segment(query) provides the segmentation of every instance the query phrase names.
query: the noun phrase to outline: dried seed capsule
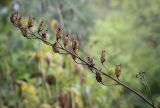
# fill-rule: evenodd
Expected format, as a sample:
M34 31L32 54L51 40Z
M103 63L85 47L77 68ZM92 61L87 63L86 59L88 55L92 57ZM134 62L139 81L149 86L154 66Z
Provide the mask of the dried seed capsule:
M41 34L43 35L41 35L43 40L47 40L47 34L48 30L46 30L46 31Z
M62 28L58 27L56 31L56 40L58 41L60 39L63 32Z
M103 64L105 61L105 50L102 50L101 55L101 63Z
M89 67L93 67L95 64L93 60L93 58L89 57L87 57L87 61L89 65Z
M67 32L67 34L64 38L63 45L64 43L64 47L66 47L68 43L69 38L69 34Z
M117 78L121 75L121 65L116 65L115 70L115 74Z
M34 26L34 18L29 17L28 24L28 28L30 28Z
M19 14L18 16L18 12L15 12L11 14L10 19L11 23L15 24L16 20L17 21Z
M77 48L78 44L77 38L76 40L75 38L72 42L72 50L75 52Z
M53 52L58 53L59 52L59 48L58 50L59 45L56 41L52 46L52 48Z
M17 25L18 27L22 27L22 17L20 16L17 21Z
M29 31L27 27L21 27L20 29L22 34L23 34L24 37L28 37Z
M100 70L96 70L96 78L97 82L102 83L102 77L99 71Z
M38 33L40 33L43 29L44 23L45 22L41 21L38 28Z

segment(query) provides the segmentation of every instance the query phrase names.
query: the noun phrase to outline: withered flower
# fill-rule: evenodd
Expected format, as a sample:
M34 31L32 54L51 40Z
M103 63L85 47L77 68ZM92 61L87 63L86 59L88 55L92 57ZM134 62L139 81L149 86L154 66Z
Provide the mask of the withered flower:
M10 17L11 24L12 22L15 26L15 23L18 19L19 15L18 12L13 12Z
M102 77L100 73L100 70L96 70L96 78L97 82L102 83Z
M40 33L43 29L44 23L45 22L41 21L38 28L38 33Z
M75 52L77 48L78 44L77 38L76 40L75 38L72 42L72 50Z
M59 48L58 50L59 45L56 41L52 46L52 48L53 52L58 53L59 52Z
M115 70L115 74L118 79L121 74L121 65L116 65Z
M102 50L101 55L101 63L103 64L105 61L105 50Z
M63 32L63 29L59 27L58 27L56 31L56 40L58 41L60 39Z
M89 67L93 67L95 64L93 60L93 58L89 57L87 57L87 61L89 65Z
M28 37L29 31L27 27L21 27L20 29L22 34L23 34L24 37Z
M67 33L66 36L65 36L63 41L64 47L66 47L68 43L69 37L69 33Z
M28 28L30 28L34 26L34 18L29 17L28 24Z
M43 40L47 40L47 34L48 30L46 30L46 31L41 34L43 35L41 35Z
M17 21L17 25L18 27L22 27L22 17L20 16Z

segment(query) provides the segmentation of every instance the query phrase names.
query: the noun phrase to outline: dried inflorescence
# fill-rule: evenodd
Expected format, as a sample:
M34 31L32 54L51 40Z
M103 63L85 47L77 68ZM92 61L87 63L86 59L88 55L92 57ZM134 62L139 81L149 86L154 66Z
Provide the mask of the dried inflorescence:
M115 70L115 74L117 78L119 78L121 74L121 65L116 65Z
M134 93L139 97L141 98L151 106L154 108L155 108L155 106L153 102L151 102L148 100L138 92L136 90L132 89L125 84L121 81L119 79L122 70L121 69L121 65L116 65L115 70L115 76L110 76L112 75L108 74L107 73L102 71L101 69L97 68L94 59L91 57L87 57L87 59L85 60L80 57L79 56L77 53L79 41L77 38L71 39L70 40L70 35L68 32L65 36L63 33L64 33L62 28L59 26L57 27L55 35L56 37L56 41L53 43L50 42L46 39L48 38L47 35L48 29L44 30L44 22L42 21L40 22L36 32L38 33L31 32L33 31L31 29L34 25L34 18L29 17L27 26L23 24L23 19L18 12L15 12L11 14L10 19L11 23L16 27L19 28L23 36L29 39L37 39L42 41L46 44L52 47L53 52L63 54L67 54L71 55L71 56L76 63L84 65L87 65L90 70L95 74L95 77L98 83L100 83L106 86L108 86L102 82L102 76L109 78L114 81L119 85L120 85ZM104 66L104 62L106 61L105 55L106 57L105 50L102 50L100 57L100 61L103 66ZM51 77L46 77L46 80L50 83L51 83L50 81ZM40 61L38 57L36 57L37 62L39 62ZM79 63L76 60L82 61ZM106 71L108 71L108 70L105 66ZM60 43L63 42L63 45ZM50 64L48 61L48 65ZM63 101L62 104L64 104ZM117 78L114 77L116 76ZM60 100L62 100L61 98ZM60 41L61 40L63 41Z

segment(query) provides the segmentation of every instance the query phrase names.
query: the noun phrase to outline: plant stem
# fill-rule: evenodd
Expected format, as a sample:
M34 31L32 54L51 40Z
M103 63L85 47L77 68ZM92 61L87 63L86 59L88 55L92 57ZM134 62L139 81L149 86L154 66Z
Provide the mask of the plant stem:
M118 84L122 86L130 91L135 94L147 103L148 103L148 106L149 104L152 108L156 108L153 102L151 102L145 97L137 91L133 89L126 84L119 80L120 79L115 78L112 76L108 74L103 71L99 69L95 66L93 66L92 69L96 70L100 70L100 73L116 82ZM61 45L59 46L61 47L56 47L64 51L78 59L82 62L89 66L91 65L86 61L77 55L77 54L70 51L65 48ZM53 44L45 40L44 40L36 35L31 31L32 35L36 37L38 39L42 41L46 44L50 46L53 46ZM58 43L60 44L59 41Z

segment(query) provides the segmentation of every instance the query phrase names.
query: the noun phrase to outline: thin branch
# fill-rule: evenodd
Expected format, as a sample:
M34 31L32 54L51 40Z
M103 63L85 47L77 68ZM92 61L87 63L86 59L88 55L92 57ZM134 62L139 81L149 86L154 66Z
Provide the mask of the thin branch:
M117 84L122 86L130 91L142 99L149 105L154 108L156 108L153 102L153 99L151 102L145 97L137 91L133 89L123 82L113 76L109 75L111 74L106 74L108 73L108 69L106 69L106 72L101 70L97 67L96 66L93 62L92 64L93 60L93 58L91 63L86 60L85 60L79 56L74 52L63 47L59 41L57 39L57 43L58 42L60 46L55 46L56 48L61 50L67 53L68 54L69 54L73 57L77 59L83 63L88 66L88 67L91 71L92 72L95 74L97 74L93 71L98 71L100 73L104 76L111 79L112 80ZM42 38L41 34L37 34L40 36L38 36L30 30L30 33L29 34L33 36L39 40L40 40L45 43L45 44L51 46L52 48L54 44L53 44L46 40ZM15 25L16 23L14 22L18 19L14 19L14 15L17 15L18 17L17 13L13 13L15 14L12 14L10 18L11 22ZM74 43L72 47L74 51L75 51L77 47L77 43ZM151 92L149 87L150 94L151 96ZM17 27L20 29L20 28L18 25ZM74 61L77 63L79 62ZM29 37L28 39L30 39Z
M135 90L131 88L127 85L121 81L111 76L100 70L100 72L105 76L111 79L117 83L118 84L122 86L135 94L146 102L151 106L154 108L156 108L152 102L151 102L138 92ZM91 65L86 61L81 58L77 55L62 47L57 47L60 49L65 51L71 55L76 57L78 59L83 62L89 66ZM33 34L36 38L42 41L46 44L52 46L52 44L51 43L47 41L42 39L43 38L40 38L34 34ZM96 70L99 70L97 67L93 66L92 68Z

